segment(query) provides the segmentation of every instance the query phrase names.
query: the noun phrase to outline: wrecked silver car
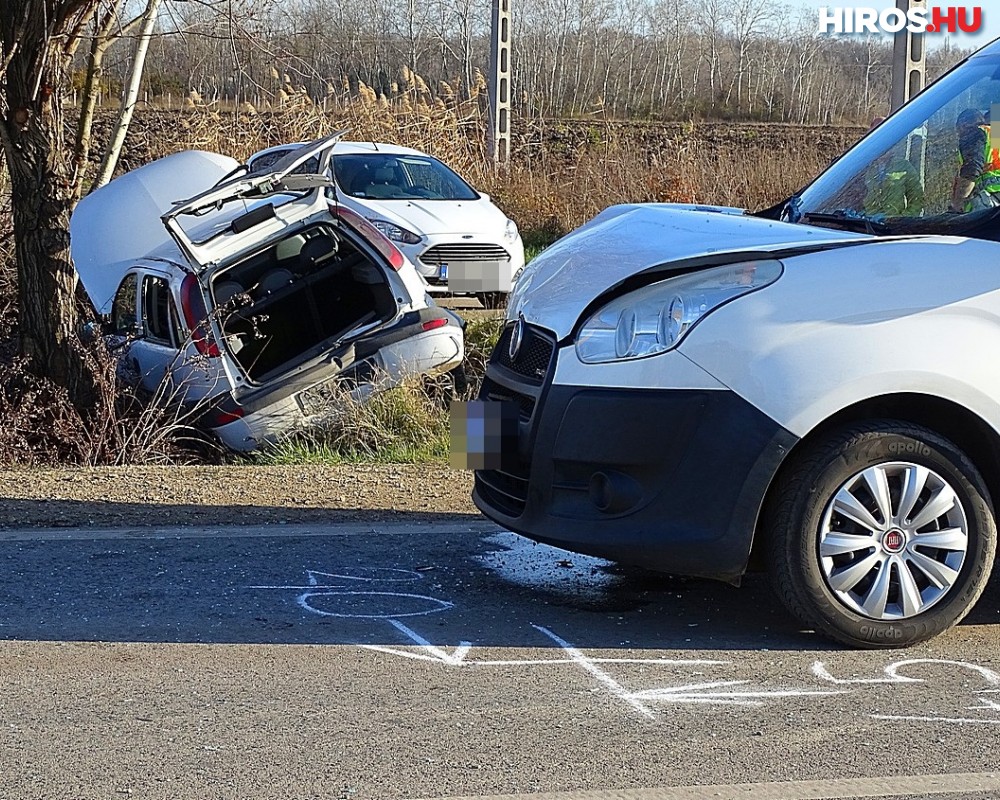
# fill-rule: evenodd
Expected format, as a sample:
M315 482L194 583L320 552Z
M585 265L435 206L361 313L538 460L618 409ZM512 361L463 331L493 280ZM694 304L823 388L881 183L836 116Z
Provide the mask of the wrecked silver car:
M456 368L465 356L461 319L433 303L415 269L395 244L366 220L338 203L330 185L328 162L339 133L305 145L284 156L264 174L250 174L235 159L200 151L180 152L130 172L82 199L71 219L71 252L82 283L105 325L105 333L118 338L123 370L145 395L169 397L199 411L201 425L232 450L249 451L326 413L332 391L345 387L355 398L415 375L436 375ZM316 174L296 174L296 169L313 158L320 166Z

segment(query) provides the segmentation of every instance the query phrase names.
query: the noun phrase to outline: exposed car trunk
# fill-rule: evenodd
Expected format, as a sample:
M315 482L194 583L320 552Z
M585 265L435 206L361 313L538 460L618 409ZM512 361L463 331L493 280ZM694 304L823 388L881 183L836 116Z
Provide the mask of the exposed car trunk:
M212 278L212 291L227 349L252 383L263 384L295 367L346 345L395 317L399 309L381 266L328 224L318 224L292 235L220 272Z

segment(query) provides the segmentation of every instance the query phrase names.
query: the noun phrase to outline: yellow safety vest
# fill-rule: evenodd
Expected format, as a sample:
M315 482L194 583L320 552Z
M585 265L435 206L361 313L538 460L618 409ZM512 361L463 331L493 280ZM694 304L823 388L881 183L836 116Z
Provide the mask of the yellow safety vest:
M990 125L980 125L979 127L986 135L984 166L984 171L975 181L976 190L987 192L991 194L1000 193L1000 149L992 147L990 135L991 130ZM960 165L964 164L964 157L959 152L959 161Z

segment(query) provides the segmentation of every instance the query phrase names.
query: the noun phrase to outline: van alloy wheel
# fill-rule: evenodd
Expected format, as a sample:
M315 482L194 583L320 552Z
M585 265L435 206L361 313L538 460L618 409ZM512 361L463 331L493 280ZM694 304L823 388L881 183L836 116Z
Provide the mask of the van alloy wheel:
M824 513L818 536L820 564L827 584L839 601L860 615L877 620L906 619L924 612L940 601L956 584L968 551L968 518L954 488L938 473L916 463L892 462L869 467L848 478L835 492Z
M773 585L784 605L807 626L848 645L873 648L902 647L925 641L953 626L969 612L987 584L996 550L996 525L987 487L975 465L954 443L927 428L894 420L876 420L851 425L802 444L783 468L768 499L764 520Z

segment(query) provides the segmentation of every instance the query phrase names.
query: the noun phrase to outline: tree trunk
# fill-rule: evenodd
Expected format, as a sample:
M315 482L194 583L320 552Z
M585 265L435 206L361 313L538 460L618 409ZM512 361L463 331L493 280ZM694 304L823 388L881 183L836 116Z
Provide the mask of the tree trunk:
M161 0L148 0L142 19L142 25L133 56L129 80L122 101L118 118L94 183L95 188L101 187L110 181L116 167L133 115L136 104L150 38L156 19Z
M65 55L52 43L41 50L25 47L14 51L6 70L0 133L11 182L18 279L20 352L29 359L29 369L65 388L72 402L83 412L94 402L95 376L77 334L78 316L75 301L76 275L69 254L69 219L75 193L66 149L64 145L61 94L65 85Z

